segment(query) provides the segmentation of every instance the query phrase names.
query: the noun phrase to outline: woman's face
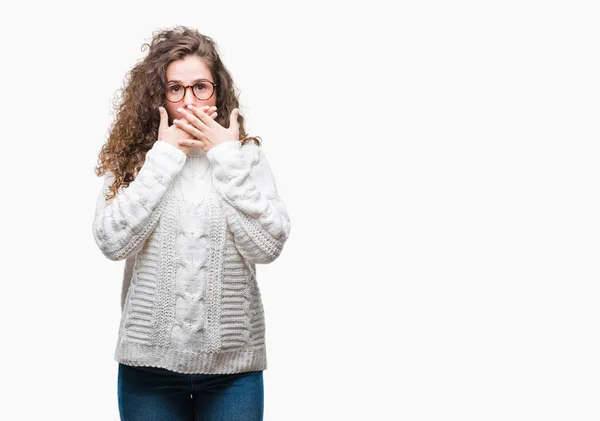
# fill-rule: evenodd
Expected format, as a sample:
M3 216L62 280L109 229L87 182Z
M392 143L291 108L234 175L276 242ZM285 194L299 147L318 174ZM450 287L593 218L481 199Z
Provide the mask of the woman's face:
M166 72L167 86L167 90L171 89L172 92L182 92L181 86L192 86L202 79L215 83L210 70L206 64L198 56L192 55L188 55L182 59L174 61L168 65ZM216 89L210 98L206 100L198 99L193 92L193 88L186 88L184 97L177 102L165 101L165 107L169 116L170 123L175 119L180 119L184 117L177 109L189 104L199 107L216 105L217 97ZM196 91L201 98L202 96L201 86ZM178 84L181 87L173 87Z

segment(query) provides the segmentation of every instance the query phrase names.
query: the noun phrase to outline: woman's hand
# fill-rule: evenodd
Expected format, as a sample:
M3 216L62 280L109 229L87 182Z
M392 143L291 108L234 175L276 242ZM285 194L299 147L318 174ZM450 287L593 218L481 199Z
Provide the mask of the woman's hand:
M159 107L160 119L158 134L158 139L167 142L181 150L185 153L188 154L192 146L179 142L183 140L191 140L194 136L175 125L168 126L168 113L164 107ZM213 111L217 107L201 107L202 113ZM213 112L210 117L213 119L217 117L217 113ZM180 120L185 124L189 124L185 119Z
M190 139L194 136L182 130L175 125L169 126L168 123L168 113L164 107L159 107L160 119L157 138L161 141L164 141L176 147L187 154L190 149L190 147L180 143L181 140Z
M239 140L238 108L234 109L230 115L230 123L229 128L225 128L204 112L202 108L198 108L188 105L186 110L182 108L177 110L186 117L181 120L174 120L174 124L193 138L178 139L179 145L190 147L197 146L207 152L215 146L228 141L235 141Z

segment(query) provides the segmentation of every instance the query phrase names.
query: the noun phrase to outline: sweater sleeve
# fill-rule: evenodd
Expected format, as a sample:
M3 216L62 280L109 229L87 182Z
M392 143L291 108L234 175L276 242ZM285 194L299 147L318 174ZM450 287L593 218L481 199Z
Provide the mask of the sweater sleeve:
M93 234L98 247L107 258L114 261L123 260L137 253L143 246L147 238L155 228L162 212L165 194L169 186L183 167L186 159L186 154L177 148L163 141L156 141L151 149L147 152L145 161L134 181L126 188L122 188L118 191L116 196L107 201L105 196L114 180L114 175L108 171L105 177L102 190L97 199L96 209L93 224Z
M279 195L271 169L261 148L251 141L244 145L239 141L228 141L211 148L207 154L213 168L212 172L213 182L221 198L226 218L233 235L236 246L241 255L250 263L264 264L272 262L279 256L290 233L291 225L286 207Z

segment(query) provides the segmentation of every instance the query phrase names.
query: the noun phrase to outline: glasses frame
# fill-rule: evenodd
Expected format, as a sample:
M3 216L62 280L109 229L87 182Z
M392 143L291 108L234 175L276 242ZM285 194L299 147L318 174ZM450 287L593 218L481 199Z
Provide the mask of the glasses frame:
M211 98L215 93L217 85L209 80L205 79L201 79L197 81L192 85L188 85L186 86L179 84L168 85L167 88L174 86L178 86L183 88L183 94L181 98L177 101L173 101L169 100L167 94L165 94L165 96L166 100L172 103L177 103L183 100L185 97L188 88L192 88L192 92L194 96L195 97L199 100L201 101L205 101ZM202 99L197 96L194 91L193 87L202 82L206 82L210 83L213 87L213 89L212 93L208 98Z

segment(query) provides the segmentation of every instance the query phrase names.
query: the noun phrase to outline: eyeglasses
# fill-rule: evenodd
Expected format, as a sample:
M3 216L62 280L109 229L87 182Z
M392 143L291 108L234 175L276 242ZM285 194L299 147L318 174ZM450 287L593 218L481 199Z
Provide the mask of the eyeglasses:
M166 93L166 99L170 102L178 102L183 99L188 88L192 88L192 92L198 100L206 100L210 99L213 95L215 91L217 85L212 82L208 80L201 80L193 85L185 86L177 84L168 86Z

